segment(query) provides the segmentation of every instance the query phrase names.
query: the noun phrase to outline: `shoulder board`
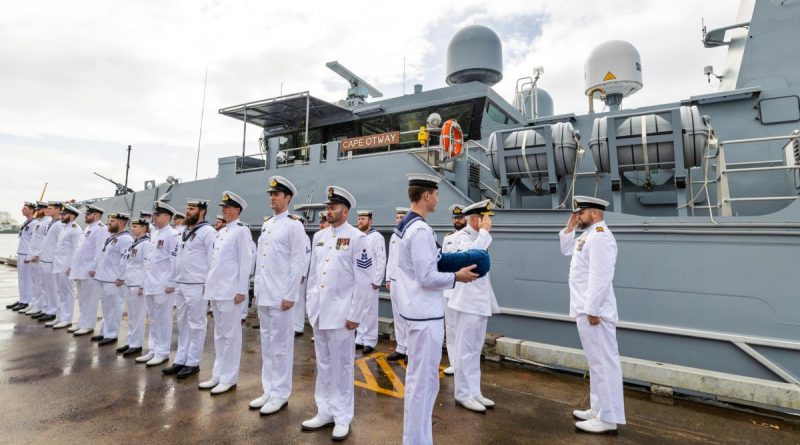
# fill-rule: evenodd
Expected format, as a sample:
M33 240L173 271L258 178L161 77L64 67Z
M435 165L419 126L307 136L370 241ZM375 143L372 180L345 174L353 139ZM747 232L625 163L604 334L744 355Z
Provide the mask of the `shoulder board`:
M72 227L74 228L78 228L80 226L76 223L72 223Z
M244 224L240 222L238 222L237 225L242 226L244 226Z
M289 214L288 217L293 220L298 221L300 221L301 218L298 216L293 214Z
M106 226L105 225L102 221L97 224L102 227L102 226Z
M266 222L273 218L274 214L273 216L265 216L264 218L264 222Z
M601 233L605 231L604 228L604 227L599 226L597 227L596 228L596 232L601 232Z

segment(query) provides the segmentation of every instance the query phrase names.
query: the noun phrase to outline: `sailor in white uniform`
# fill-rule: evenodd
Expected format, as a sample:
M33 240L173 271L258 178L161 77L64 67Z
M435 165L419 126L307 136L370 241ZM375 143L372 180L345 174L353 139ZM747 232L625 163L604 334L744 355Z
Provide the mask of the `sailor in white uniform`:
M252 234L249 228L238 219L247 206L246 201L234 192L226 191L222 196L220 204L226 224L217 234L211 266L205 284L204 299L211 301L213 311L215 360L211 378L197 385L201 389L210 389L212 395L221 394L237 386L242 346L242 330L241 325L242 311L241 306L248 297L250 276L253 262L252 247Z
M42 310L45 291L44 287L45 283L43 277L41 264L39 260L41 255L47 230L52 219L46 202L37 201L36 218L34 225L34 231L30 243L30 263L32 266L32 285L33 293L30 307L23 313L37 318L44 315Z
M32 296L32 266L29 261L30 247L30 242L32 235L35 222L35 216L36 204L25 200L21 212L26 219L19 229L19 238L17 252L17 261L18 283L19 296L18 301L6 306L9 310L25 312L29 307Z
M300 296L295 305L293 320L295 337L302 336L305 328L306 312L306 301L308 277L308 271L310 263L310 254L306 256L306 261L305 272L301 284ZM329 226L326 213L323 211L319 213L319 229L312 237L311 245L313 246L316 242L318 234L323 230Z
M172 219L173 223L173 227L176 233L176 236L180 237L186 229L185 218L186 220L186 214L181 212L176 212Z
M131 232L135 239L125 254L126 266L124 276L124 287L123 292L126 298L128 313L128 327L126 344L116 349L116 353L122 353L125 358L141 353L143 348L147 307L146 297L142 289L146 273L145 264L145 258L149 257L154 246L149 235L149 222L143 218L138 218L131 221Z
M42 314L38 316L33 316L41 322L46 322L45 326L53 326L57 315L58 304L57 299L58 291L55 274L53 272L53 265L57 242L64 225L59 216L63 203L56 201L48 202L47 214L52 218L45 231L45 237L41 248L39 260L43 292L42 299Z
M72 325L75 296L72 283L67 274L83 232L81 228L75 221L80 214L77 208L71 205L65 205L59 215L64 226L59 235L57 242L53 259L53 272L55 276L57 293L57 305L56 319L51 322L54 329L68 328Z
M224 227L225 227L226 223L224 217L221 215L217 215L214 223L214 227L213 228L217 231L218 231Z
M363 355L373 353L378 340L378 325L379 291L385 276L386 255L385 248L385 239L381 233L372 228L372 210L360 210L357 214L358 218L357 222L359 230L365 233L373 261L373 268L374 276L363 322L358 327L356 333L356 349L363 349Z
M616 334L616 323L618 319L615 295L612 284L617 254L617 245L613 235L604 221L604 212L610 203L601 199L576 195L573 199L573 210L566 227L559 233L562 254L571 257L569 278L570 296L570 316L575 317L580 338L589 367L590 381L590 408L586 410L575 410L572 415L581 420L575 424L578 429L592 433L616 432L618 424L625 424L622 374ZM576 240L575 233L576 228L584 231Z
M165 363L169 358L172 336L173 295L175 288L175 263L178 245L174 230L169 224L172 215L176 212L174 208L161 201L155 201L153 208L153 216L152 220L156 230L151 236L152 248L149 255L145 258L145 275L141 292L146 298L149 321L148 352L144 355L137 358L135 362L144 363L149 367Z
M333 440L344 440L349 434L350 426L354 413L354 331L362 321L374 278L374 262L365 235L347 222L349 210L357 204L353 195L341 187L329 186L327 190L327 217L331 226L321 232L312 248L311 262L308 282L307 305L308 316L314 332L317 372L315 387L315 399L318 412L313 418L302 422L302 430L315 430L334 425L332 436Z
M180 231L177 235L177 251L174 300L177 310L178 344L173 365L161 371L165 375L174 375L181 380L198 372L204 346L207 327L206 309L207 303L203 296L203 290L214 253L214 243L217 233L205 219L208 205L208 201L197 199L187 200L186 208L185 227L178 225Z
M386 357L387 361L392 361L407 360L406 334L407 330L405 326L403 318L399 316L399 310L397 306L397 297L391 285L393 280L393 272L396 268L397 260L397 248L396 244L399 239L393 230L390 239L387 257L386 272L385 276L386 286L389 290L392 308L393 320L392 322L395 335L396 346L394 351ZM400 223L410 210L404 207L398 207L396 210L396 225Z
M139 217L146 220L148 222L149 228L149 233L151 236L155 233L157 229L153 223L152 221L153 213L152 211L148 210L141 210L139 213Z
M478 276L472 272L476 265L465 267L454 273L438 272L437 264L439 256L435 233L425 220L431 212L435 211L438 200L439 177L425 174L409 174L408 194L411 200L411 210L394 231L398 236L397 266L392 285L397 293L399 313L407 322L408 330L407 345L409 357L405 383L403 443L407 445L425 445L433 443L432 426L432 412L439 385L439 368L444 332L444 300L442 294L442 289L453 288L456 282L472 282Z
M448 336L454 334L454 355L449 358L455 367L455 399L458 404L472 411L483 412L495 406L494 402L482 395L480 387L480 361L489 316L500 311L492 288L489 273L472 282L456 284L448 301L448 308L454 311L456 331L447 331ZM488 250L492 240L490 233L491 228L492 204L488 199L463 208L463 213L467 219L467 226L455 233L454 238L455 251L462 251L474 249Z
M92 337L92 341L97 341L99 346L103 346L117 342L118 334L122 318L122 311L124 299L124 273L126 265L125 255L134 240L126 228L130 215L123 213L110 213L108 217L107 227L110 235L104 244L97 261L96 268L90 272L90 276L100 283L101 291L101 307L103 316L102 327L99 334Z
M69 332L73 332L75 336L85 335L93 332L96 324L97 318L98 303L101 290L100 283L90 276L88 272L96 270L96 261L104 247L104 243L109 236L107 228L101 220L104 210L92 205L86 205L84 217L85 227L68 272L69 279L77 281L77 286L79 306L79 317L78 324L68 329Z
M260 329L262 361L261 377L263 394L249 403L251 408L260 410L261 415L273 414L286 406L292 391L292 377L294 342L293 316L296 302L300 295L301 281L306 272L307 257L310 253L310 243L303 224L298 216L289 213L289 204L298 191L289 180L280 176L274 176L269 179L269 199L273 214L263 223L257 245L256 258L256 270L254 278L255 293Z
M456 322L457 316L454 309L451 309L448 304L449 299L454 289L445 289L443 295L445 306L445 340L449 364L451 365L444 369L443 374L451 376L455 374L454 359L457 355L455 345ZM457 251L455 243L455 237L458 232L466 226L466 219L463 213L464 206L459 204L453 204L448 208L451 214L454 231L448 234L443 238L442 247L442 253L449 253Z

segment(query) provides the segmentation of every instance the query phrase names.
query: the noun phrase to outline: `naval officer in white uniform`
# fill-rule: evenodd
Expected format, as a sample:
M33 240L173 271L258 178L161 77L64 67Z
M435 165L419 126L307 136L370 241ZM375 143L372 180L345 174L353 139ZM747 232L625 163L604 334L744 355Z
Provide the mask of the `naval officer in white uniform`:
M489 273L472 282L456 284L447 303L449 309L453 311L455 330L447 332L447 337L454 335L453 355L449 357L455 369L455 399L458 404L472 411L483 412L488 408L493 408L495 403L482 395L480 387L480 361L489 316L500 311L492 288ZM491 231L492 202L488 199L463 208L463 214L467 219L467 225L453 235L454 251L462 251L474 249L487 250L492 242Z
M18 301L5 307L9 309L22 312L26 311L29 306L32 297L31 278L32 267L29 261L30 245L30 241L33 231L33 225L36 221L34 217L36 206L34 202L25 201L21 210L21 212L26 219L19 229L19 238L17 252L18 287L19 295Z
M149 222L143 218L131 220L131 231L135 240L129 247L124 256L127 263L124 275L124 286L123 293L127 302L127 320L128 326L126 344L116 349L116 353L122 353L124 357L129 357L142 352L145 331L146 303L146 297L142 290L146 272L144 259L149 257L153 248L149 234Z
M397 306L397 297L391 285L393 279L393 275L397 262L397 248L396 244L399 239L396 234L392 232L389 243L385 276L386 286L389 290L392 308L393 320L393 324L396 346L394 351L385 358L389 361L407 360L406 333L407 330L402 318L399 314L399 310ZM396 225L400 223L410 210L404 207L398 207L396 210Z
M96 261L102 250L105 240L109 237L107 228L101 220L104 210L92 205L86 205L84 217L85 227L68 272L69 279L77 281L79 309L79 317L78 324L68 329L69 332L73 332L75 336L85 335L93 332L97 321L98 300L101 290L100 283L90 276L88 272L96 270Z
M213 311L215 360L211 378L197 385L201 389L210 389L212 395L222 394L237 386L242 346L242 306L248 297L250 276L253 265L251 229L239 221L240 213L248 207L246 201L235 193L227 191L222 194L220 204L226 225L217 232L211 266L205 284L204 299L211 301Z
M399 313L407 323L408 329L407 347L409 357L405 384L403 440L404 445L425 445L433 443L432 426L432 412L439 385L439 368L444 332L444 300L442 294L443 289L453 288L456 282L472 282L478 277L473 271L475 265L462 268L456 273L438 272L437 264L439 256L435 233L425 220L436 208L438 201L438 191L439 177L425 174L409 174L408 193L412 209L394 231L398 236L397 268L392 285L397 293Z
M317 414L311 419L302 422L302 430L316 430L335 424L331 437L335 440L344 440L349 434L351 421L354 414L354 331L363 320L374 277L374 262L365 235L347 222L349 210L356 205L356 200L346 189L330 185L327 190L327 216L330 226L319 233L312 250L307 292L307 308L309 321L313 327L317 368L315 391Z
M61 222L65 225L59 235L53 259L53 272L55 276L57 292L57 318L51 322L54 329L68 328L72 325L75 296L72 283L67 274L81 237L82 230L75 220L81 213L73 205L65 205L60 213Z
M385 241L383 235L372 227L372 210L360 210L357 214L358 218L357 222L359 230L365 233L373 261L373 268L374 276L363 322L359 326L356 331L356 348L362 348L364 356L373 352L378 340L378 325L379 291L385 276L386 255L385 250Z
M289 213L289 205L298 190L287 178L273 175L269 180L269 202L274 214L263 223L257 245L256 258L256 270L254 278L255 293L260 329L262 362L261 377L263 391L261 396L250 402L249 407L259 409L262 415L272 414L285 407L292 392L292 378L294 343L293 315L296 310L295 303L300 296L301 281L306 272L307 257L310 253L310 242L300 218Z
M56 276L53 272L53 268L54 258L59 236L64 227L59 214L63 206L62 202L54 201L49 201L47 211L52 218L46 230L45 237L41 250L39 259L43 292L42 307L43 315L38 316L39 322L46 322L45 326L53 326L57 317L58 303L58 292Z
M134 239L126 229L127 223L130 218L129 214L119 213L111 213L108 217L108 231L111 235L105 242L97 261L95 270L89 272L91 276L100 283L101 293L101 307L103 316L102 327L99 334L92 337L92 341L97 341L99 346L116 343L121 322L125 288L123 288L125 267L128 265L125 256Z
M618 424L625 424L622 374L616 336L616 323L618 319L615 296L612 284L617 254L617 245L613 235L604 221L604 212L610 203L601 199L576 195L573 199L573 211L566 226L559 234L562 254L572 256L569 276L570 298L570 316L575 317L581 342L589 365L590 383L590 408L586 410L575 410L572 415L581 420L575 424L577 428L590 433L616 432ZM576 240L575 233L576 228L584 231Z
M32 266L32 282L33 294L30 307L23 313L37 318L44 315L42 309L44 304L45 286L40 259L47 230L52 220L47 202L37 201L36 218L34 225L34 231L31 238L30 247L31 252L30 263Z
M214 252L214 244L217 233L206 220L208 200L192 199L186 202L184 226L175 226L180 228L177 234L177 249L174 299L177 310L178 344L173 365L161 371L165 375L174 375L181 380L198 372L204 346L207 327L206 309L208 305L202 294Z
M444 369L443 374L451 376L455 374L455 369L454 364L456 360L454 358L457 354L455 345L456 331L456 323L457 315L454 309L450 308L448 301L454 289L445 289L443 293L445 308L445 342L450 365ZM448 208L451 215L454 231L444 236L442 243L442 253L451 253L457 251L455 240L456 234L466 226L466 220L463 212L464 206L459 204L453 204Z

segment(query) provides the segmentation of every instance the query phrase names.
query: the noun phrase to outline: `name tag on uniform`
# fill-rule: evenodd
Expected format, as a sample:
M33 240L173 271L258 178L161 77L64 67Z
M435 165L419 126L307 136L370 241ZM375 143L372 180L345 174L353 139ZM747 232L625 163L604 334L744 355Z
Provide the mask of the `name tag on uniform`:
M158 240L157 244L157 248L162 248L164 244L164 240Z
M576 251L582 251L582 247L583 248L586 241L585 237L584 239L580 239L577 243Z
M138 249L132 249L131 252L131 256L134 257L136 256L137 250Z
M324 246L324 242L322 241L321 241L317 243L316 246Z
M340 238L337 240L336 249L339 250L345 250L349 249L350 239L348 238Z

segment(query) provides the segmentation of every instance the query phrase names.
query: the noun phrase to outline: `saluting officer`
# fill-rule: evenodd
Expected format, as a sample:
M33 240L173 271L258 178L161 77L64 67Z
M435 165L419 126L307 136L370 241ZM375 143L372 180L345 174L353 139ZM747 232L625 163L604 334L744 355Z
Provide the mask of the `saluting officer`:
M102 328L99 334L92 337L91 341L97 341L99 346L116 343L122 318L124 273L127 263L124 257L134 239L126 229L130 215L123 213L110 213L108 217L108 231L110 235L104 244L97 261L96 268L89 273L94 279L100 283L101 293L101 306L103 317Z
M443 374L451 376L455 374L455 365L456 347L455 343L456 335L456 323L457 315L454 310L449 307L448 302L453 290L451 289L445 289L443 293L445 308L445 342L450 366L444 369ZM456 234L466 226L466 220L463 212L464 206L459 204L454 204L449 207L454 231L449 233L443 238L442 247L442 253L450 253L457 251L455 243Z
M350 425L354 412L354 331L362 322L374 275L374 262L365 235L347 222L349 210L356 205L356 200L346 189L330 185L327 190L327 216L331 226L321 232L312 250L307 297L308 316L314 332L317 372L315 387L315 399L318 412L313 418L302 422L302 430L316 430L334 424L332 436L333 440L343 440L349 435Z
M123 292L126 298L128 313L128 327L126 344L116 349L116 353L122 353L124 357L129 357L135 354L141 353L143 345L145 328L145 318L147 310L146 298L142 290L146 273L145 266L145 258L149 257L154 246L148 233L150 224L145 218L138 218L131 221L131 231L135 240L129 247L124 256L127 263L124 275L124 287Z
M605 433L617 431L617 424L625 424L622 373L616 337L617 307L612 283L617 255L617 245L613 235L604 221L604 212L610 203L598 198L577 195L573 199L573 211L566 226L559 234L562 254L572 256L569 276L570 298L570 316L575 317L580 338L589 367L590 381L590 408L586 410L574 410L573 415L582 421L575 422L576 427L589 433ZM576 228L584 231L576 240L574 232Z
M298 191L289 180L280 176L272 176L270 180L268 193L273 215L264 222L257 244L255 281L255 294L261 334L262 367L261 374L263 394L249 403L251 408L260 408L260 412L265 415L275 413L286 405L292 390L292 375L294 342L293 311L297 310L294 306L300 294L301 281L307 264L307 256L310 252L309 239L300 218L288 212L289 203Z
M57 318L49 323L53 323L52 327L56 330L72 326L75 297L72 282L67 275L82 234L82 230L75 220L81 213L73 205L65 205L59 215L64 226L59 235L53 259L53 272L55 276L57 293Z
M43 315L42 309L45 291L44 290L44 282L41 265L39 261L42 251L47 229L52 219L46 202L41 201L37 201L36 214L36 220L34 224L34 232L31 238L30 247L31 253L30 262L32 266L32 282L33 294L30 308L23 313L35 317Z
M206 310L207 304L203 297L203 289L214 253L214 243L217 233L205 219L208 205L208 201L193 198L186 203L186 227L179 235L175 279L176 287L174 296L177 309L178 345L173 365L161 371L166 375L175 375L182 380L198 372L204 347L207 325Z
M160 365L168 360L171 346L172 330L172 295L175 289L175 261L177 253L177 242L174 229L168 224L176 209L161 201L155 201L153 208L153 222L156 230L151 237L152 248L150 254L145 259L145 277L140 293L146 296L149 321L148 353L136 359L137 363L145 363L148 367Z
M392 286L394 272L397 264L397 248L396 244L399 239L393 231L390 238L387 260L385 279L387 289L389 289L391 301L393 318L393 324L396 346L395 350L385 358L389 361L407 360L406 334L407 330L403 319L399 314L399 309L397 305L397 298L396 293ZM404 207L398 207L396 210L396 225L400 223L410 210Z
M25 200L21 212L26 219L19 229L19 239L17 251L17 261L18 283L19 297L17 302L6 306L9 309L16 311L25 311L29 306L32 296L32 266L29 261L30 247L30 242L33 231L33 226L35 222L35 214L36 204Z
M39 322L46 322L45 326L53 326L57 315L58 304L57 301L58 289L56 283L56 277L53 271L53 264L57 242L60 234L64 227L59 216L63 203L56 201L49 201L47 211L51 219L45 231L45 237L41 248L39 260L43 292L42 305L42 315L38 316Z
M68 274L69 278L77 281L77 285L80 314L78 324L68 329L69 333L73 331L75 336L85 335L93 332L97 321L98 299L101 291L100 284L89 275L90 271L96 270L96 260L99 256L109 235L107 227L101 220L104 210L93 205L87 205L85 210L84 221L87 225L79 242L76 253L72 261Z
M478 276L472 272L476 265L465 267L454 273L438 272L437 264L439 256L435 233L425 220L431 212L435 211L438 200L439 177L425 174L409 174L408 193L411 203L411 210L394 231L398 236L397 267L393 284L397 293L400 316L404 318L408 327L408 364L405 383L403 443L407 445L432 444L432 414L434 402L439 389L439 368L444 332L444 301L441 290L453 287L456 282L471 282Z
M204 299L211 301L213 311L215 360L211 378L197 385L201 389L210 389L212 395L224 393L237 385L242 345L241 308L249 293L249 280L253 264L252 251L252 235L250 229L239 220L240 215L247 207L246 201L238 195L229 191L224 191L220 204L226 224L217 234L210 270L205 283Z
M378 320L379 290L384 280L386 263L385 240L382 234L372 228L372 210L359 210L358 215L358 229L366 235L367 240L373 260L373 268L374 276L372 280L371 290L367 305L364 319L357 329L356 334L356 348L363 348L363 354L367 355L373 352L378 340Z
M455 330L447 332L448 342L450 337L454 337L452 354L449 358L455 369L455 399L458 404L472 411L483 412L488 408L493 408L495 403L482 395L480 387L480 360L485 338L488 317L500 311L492 288L489 273L472 282L457 284L449 297L448 308L453 311ZM453 235L454 252L473 249L488 250L492 240L490 233L491 228L492 202L488 199L463 208L463 214L467 219L467 225Z

